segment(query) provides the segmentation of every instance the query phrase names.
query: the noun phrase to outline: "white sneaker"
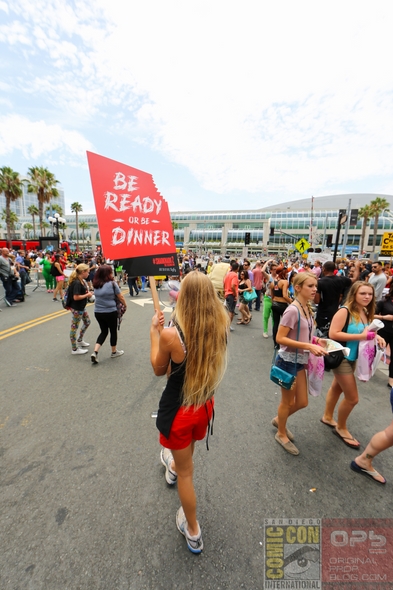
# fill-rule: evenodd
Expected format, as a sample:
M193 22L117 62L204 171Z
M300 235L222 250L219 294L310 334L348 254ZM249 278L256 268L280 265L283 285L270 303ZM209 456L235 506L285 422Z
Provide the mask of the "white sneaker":
M124 353L124 351L120 350L116 350L116 351L111 353L111 358L116 358L123 355Z
M201 531L199 526L199 534L195 536L191 536L188 531L187 522L184 512L183 508L180 507L176 515L176 524L179 531L185 537L187 544L188 548L192 553L196 554L200 554L203 549L203 543Z
M75 355L79 355L84 354L88 352L87 350L82 348L78 348L77 350L72 350L72 354Z
M263 333L263 337L266 338L268 338L268 336L269 338L268 333Z
M173 460L173 456L170 450L166 448L161 449L160 457L162 464L166 467L165 478L169 485L174 485L177 480L177 474L171 467L172 462Z
M89 347L90 345L90 344L82 340L83 341L77 341L78 346L83 347Z

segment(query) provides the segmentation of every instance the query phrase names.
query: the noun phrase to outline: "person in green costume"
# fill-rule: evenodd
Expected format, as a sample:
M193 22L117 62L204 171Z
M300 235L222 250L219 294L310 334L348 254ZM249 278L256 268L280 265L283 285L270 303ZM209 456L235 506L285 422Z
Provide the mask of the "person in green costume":
M49 293L53 293L55 286L55 278L54 276L50 274L51 267L52 265L51 258L51 254L47 253L42 261L41 266L42 264L42 270L46 285L47 291Z

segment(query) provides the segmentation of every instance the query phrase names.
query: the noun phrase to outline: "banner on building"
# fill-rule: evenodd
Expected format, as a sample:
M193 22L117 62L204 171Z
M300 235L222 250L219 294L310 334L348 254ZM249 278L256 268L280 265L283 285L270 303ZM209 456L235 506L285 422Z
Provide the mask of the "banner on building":
M179 275L176 251L171 220L167 203L157 190L152 175L129 166L91 152L87 152L88 161L100 235L104 256L118 262L131 276L146 275Z
M392 256L393 254L393 233L391 232L384 232L382 239L380 255L385 256Z

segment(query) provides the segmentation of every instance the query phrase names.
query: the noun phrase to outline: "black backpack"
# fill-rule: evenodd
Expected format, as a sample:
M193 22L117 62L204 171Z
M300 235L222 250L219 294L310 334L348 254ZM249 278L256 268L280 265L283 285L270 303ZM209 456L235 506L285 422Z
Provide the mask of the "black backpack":
M52 263L50 271L50 275L54 276L55 278L57 275L57 270L55 266L55 263Z

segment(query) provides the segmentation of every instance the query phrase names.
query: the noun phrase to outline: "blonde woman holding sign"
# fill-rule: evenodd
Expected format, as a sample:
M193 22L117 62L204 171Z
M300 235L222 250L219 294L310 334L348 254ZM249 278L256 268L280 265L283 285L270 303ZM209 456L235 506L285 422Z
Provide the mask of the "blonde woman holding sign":
M206 275L195 271L189 273L183 280L175 311L172 318L171 327L163 329L164 317L162 312L157 311L153 318L150 331L151 341L151 361L155 375L168 375L168 382L160 400L156 426L160 430L161 460L165 467L165 477L168 484L173 485L177 483L181 506L177 512L176 521L177 527L186 540L188 548L192 553L199 554L203 548L202 533L196 516L196 497L193 481L193 456L195 441L204 439L214 418L214 394L223 377L226 367L227 336L229 328L229 319L226 311L216 293L212 283Z

